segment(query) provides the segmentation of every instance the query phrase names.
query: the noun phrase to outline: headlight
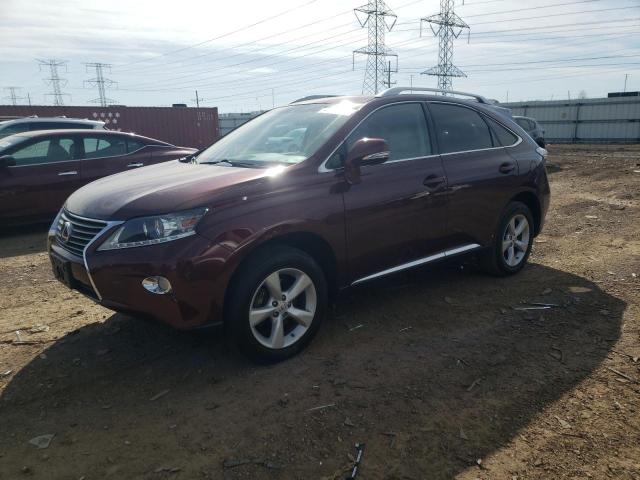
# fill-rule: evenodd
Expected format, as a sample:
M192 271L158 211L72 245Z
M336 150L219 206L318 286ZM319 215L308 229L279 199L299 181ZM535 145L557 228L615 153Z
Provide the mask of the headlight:
M206 207L191 210L149 217L136 218L126 222L120 227L100 246L97 250L109 250L127 248L150 245L172 241L195 234L195 227L207 211Z

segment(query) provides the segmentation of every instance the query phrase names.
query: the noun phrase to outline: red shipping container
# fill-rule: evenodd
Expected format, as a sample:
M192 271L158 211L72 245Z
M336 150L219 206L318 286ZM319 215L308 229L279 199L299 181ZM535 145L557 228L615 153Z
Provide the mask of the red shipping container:
M34 115L41 117L53 117L62 116L104 121L108 129L134 133L150 137L176 145L201 149L210 146L219 136L218 112L216 108L166 107L144 107L112 106L105 107L89 106L20 106L0 105L0 119L23 117Z

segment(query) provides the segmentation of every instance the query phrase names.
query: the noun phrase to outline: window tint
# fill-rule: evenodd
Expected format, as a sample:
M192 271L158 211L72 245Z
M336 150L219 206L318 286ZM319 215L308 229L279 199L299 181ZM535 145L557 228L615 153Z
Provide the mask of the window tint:
M471 109L462 106L436 103L431 103L429 106L434 118L440 146L441 153L459 152L473 150L489 148L493 147L492 136L488 126L478 113Z
M126 143L124 138L118 137L84 137L83 141L84 143L85 158L89 159L94 158L116 156L126 154Z
M485 119L489 124L493 130L498 139L500 145L505 146L510 146L514 144L518 141L518 137L507 129L501 125L497 122L490 118L485 116Z
M39 141L23 147L18 147L12 154L18 166L25 165L32 165L71 160L75 157L76 150L75 147L75 140L71 138L54 138L40 141Z
M390 160L406 159L426 156L432 153L428 136L425 116L421 105L417 103L407 103L388 106L373 113L361 123L347 139L347 150L351 148L355 142L363 138L382 138L388 142L390 151Z
M127 139L127 146L128 150L126 150L130 153L139 150L145 146L146 146L144 143L138 140L131 139Z

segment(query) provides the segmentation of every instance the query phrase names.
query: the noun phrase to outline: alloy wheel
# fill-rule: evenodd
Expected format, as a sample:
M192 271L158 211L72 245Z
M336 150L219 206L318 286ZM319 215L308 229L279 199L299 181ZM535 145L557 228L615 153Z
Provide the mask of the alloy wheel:
M510 220L507 225L503 234L502 243L502 253L505 263L510 267L517 267L523 260L526 256L529 247L530 233L530 225L525 215L521 214L516 214Z
M271 349L284 349L299 341L310 327L316 314L317 302L317 294L315 285L309 275L300 270L293 268L283 268L272 273L263 280L254 293L249 309L249 321L252 334L257 341L264 346Z

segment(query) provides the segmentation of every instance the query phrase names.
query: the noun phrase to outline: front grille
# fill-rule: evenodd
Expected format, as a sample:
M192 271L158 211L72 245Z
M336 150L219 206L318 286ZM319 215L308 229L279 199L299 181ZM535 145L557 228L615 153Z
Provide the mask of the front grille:
M90 242L107 226L107 222L99 220L83 218L72 214L64 210L59 218L56 230L56 243L62 248L82 258L86 245Z

